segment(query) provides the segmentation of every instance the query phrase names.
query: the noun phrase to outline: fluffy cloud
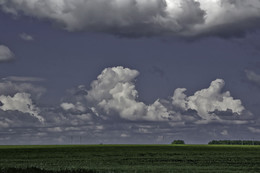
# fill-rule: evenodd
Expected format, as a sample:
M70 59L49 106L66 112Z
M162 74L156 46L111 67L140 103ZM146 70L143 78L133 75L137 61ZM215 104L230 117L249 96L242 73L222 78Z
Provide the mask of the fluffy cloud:
M259 86L260 86L260 75L255 73L255 72L248 70L245 71L247 79L253 83Z
M22 40L29 41L33 41L34 40L33 36L30 35L25 33L23 33L19 35Z
M171 101L158 99L152 105L146 105L145 103L138 101L138 93L134 85L135 78L139 75L138 71L120 67L114 67L112 68L106 68L91 85L91 89L83 96L87 99L87 103L91 110L98 115L119 115L122 119L135 120L162 121L170 122L173 126L190 123L206 124L210 122L233 123L237 124L246 122L245 120L241 120L242 114L245 110L240 100L232 97L229 91L225 92L221 92L224 85L224 80L218 79L212 82L209 88L203 89L194 93L194 95L188 97L185 93L186 89L184 88L180 88L176 89ZM61 106L67 109L75 109L77 105L65 103Z
M176 89L172 98L168 99L159 99L149 105L139 101L138 93L135 87L135 82L139 72L135 70L119 66L119 67L106 68L102 72L91 84L90 88L81 85L75 89L69 90L69 96L62 99L60 105L53 106L45 105L38 106L34 103L29 91L35 85L30 85L30 87L22 87L23 81L7 79L0 83L0 119L1 136L0 141L3 144L17 144L18 138L21 145L30 141L31 144L63 144L68 142L75 143L125 143L129 142L142 143L167 143L175 138L179 138L193 142L197 140L207 143L213 137L234 136L245 129L254 133L259 133L259 130L254 122L250 123L245 114L245 109L240 100L233 98L229 92L222 92L224 85L224 81L220 79L213 81L208 88L200 90L189 96L184 93L187 89L181 88ZM10 88L13 87L10 91L6 88ZM238 123L240 128L236 127Z
M33 103L30 97L30 94L26 93L18 93L13 96L14 97L1 95L0 98L0 102L1 104L0 109L2 109L4 111L19 111L23 113L27 113L38 119L40 122L44 122L44 118L43 117L39 115L39 110Z
M111 68L107 68L98 76L97 80L93 81L91 85L91 90L88 91L86 98L89 104L93 105L92 110L100 110L109 115L118 114L124 119L135 120L156 120L160 121L169 118L169 114L164 106L158 101L151 105L146 105L142 102L138 101L138 93L135 88L134 79L139 75L138 71L126 68L120 67L115 67Z
M38 81L37 78L25 77L20 77L10 76L12 77L3 78L0 82L0 123L2 127L18 126L23 126L25 125L30 126L34 126L34 124L42 123L46 120L40 115L40 109L33 103L32 99L39 99L42 94L46 91L43 87L34 85L30 83L25 83L28 81ZM23 122L23 120L26 121L27 122Z
M185 94L183 93L187 90L185 88L177 89L175 90L174 95L172 99L172 104L177 107L183 110L187 110L189 109L196 110L198 114L202 119L203 120L220 120L220 117L215 114L216 111L225 112L231 111L232 114L236 114L241 115L242 113L245 109L242 103L239 99L235 99L231 96L229 91L225 92L222 93L222 90L225 84L223 80L222 79L218 79L214 81L213 81L209 87L210 88L203 89L199 91L195 92L195 94L189 97Z
M47 19L58 24L67 30L72 31L84 30L89 31L110 33L119 35L130 36L168 35L187 36L212 35L232 36L235 34L240 34L259 26L260 10L260 1L258 0L195 0L109 0L46 0L42 1L36 0L0 0L0 6L3 11L15 15L23 14L21 15L32 16L41 19Z
M9 48L3 45L0 45L0 62L3 62L12 60L14 57L14 55Z

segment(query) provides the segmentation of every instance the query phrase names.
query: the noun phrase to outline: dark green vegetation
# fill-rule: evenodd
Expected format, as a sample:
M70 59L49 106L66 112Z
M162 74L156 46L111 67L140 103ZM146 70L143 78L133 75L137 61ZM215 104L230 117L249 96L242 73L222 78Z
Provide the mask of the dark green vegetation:
M227 146L205 145L90 145L88 146L0 146L0 172L18 172L43 173L50 172L48 173L61 172L73 173L94 172L168 172L237 172L260 172L260 146Z
M186 143L182 140L175 140L171 143L174 144L184 144Z
M215 140L211 141L207 144L222 145L260 145L260 141L256 141L244 140Z

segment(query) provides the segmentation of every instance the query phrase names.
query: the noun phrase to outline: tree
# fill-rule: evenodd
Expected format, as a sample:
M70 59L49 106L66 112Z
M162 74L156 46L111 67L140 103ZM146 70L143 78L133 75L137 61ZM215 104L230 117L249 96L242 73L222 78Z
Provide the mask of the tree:
M175 140L171 143L174 144L184 144L186 143L182 140Z

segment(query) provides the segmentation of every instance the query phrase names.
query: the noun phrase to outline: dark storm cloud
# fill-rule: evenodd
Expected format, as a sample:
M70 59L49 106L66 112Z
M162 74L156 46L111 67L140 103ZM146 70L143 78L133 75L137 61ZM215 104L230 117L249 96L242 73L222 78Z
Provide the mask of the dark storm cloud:
M211 0L144 0L80 0L48 0L44 1L34 0L0 0L0 4L2 11L16 15L32 16L41 19L47 19L69 31L86 31L101 32L124 36L159 36L168 35L189 37L190 36L199 36L214 35L227 37L240 36L251 30L259 28L260 14L260 0Z

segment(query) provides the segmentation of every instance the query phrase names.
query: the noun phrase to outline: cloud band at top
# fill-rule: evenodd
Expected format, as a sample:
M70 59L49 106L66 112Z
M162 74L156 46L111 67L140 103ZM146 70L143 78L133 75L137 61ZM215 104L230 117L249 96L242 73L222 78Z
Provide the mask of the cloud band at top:
M22 15L35 17L39 19L47 19L69 31L82 31L99 32L131 37L132 36L140 37L141 36L162 36L166 35L190 37L205 36L209 35L229 37L238 36L254 29L258 29L260 18L260 0L168 0L43 0L0 0L0 7L4 12L16 15Z

